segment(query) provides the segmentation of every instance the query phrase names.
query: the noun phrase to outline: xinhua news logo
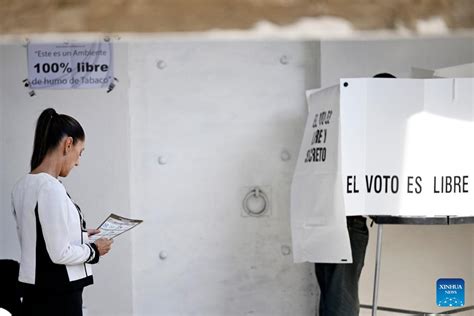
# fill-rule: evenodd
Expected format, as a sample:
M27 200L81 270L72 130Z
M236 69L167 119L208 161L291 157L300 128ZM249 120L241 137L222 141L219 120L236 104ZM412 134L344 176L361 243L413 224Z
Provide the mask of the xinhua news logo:
M455 307L464 306L464 296L465 283L463 279L438 279L436 284L437 292L437 305L441 307Z

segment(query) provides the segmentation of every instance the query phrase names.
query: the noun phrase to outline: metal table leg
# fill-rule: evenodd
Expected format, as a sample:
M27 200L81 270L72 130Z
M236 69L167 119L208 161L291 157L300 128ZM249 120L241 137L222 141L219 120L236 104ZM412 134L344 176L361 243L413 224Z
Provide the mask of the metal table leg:
M380 277L381 254L382 246L383 225L379 223L377 230L377 234L376 257L375 267L374 284L373 294L372 311L372 316L376 316L377 314L378 300L378 296Z

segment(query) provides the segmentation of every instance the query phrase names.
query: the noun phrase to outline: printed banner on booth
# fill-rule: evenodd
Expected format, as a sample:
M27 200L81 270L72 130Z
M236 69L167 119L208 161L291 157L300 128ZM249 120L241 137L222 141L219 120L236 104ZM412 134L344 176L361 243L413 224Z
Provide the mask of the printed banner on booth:
M291 196L291 224L294 260L296 262L352 263L350 243L346 223L346 216L343 201L341 178L338 173L339 125L339 86L318 90L309 91L307 96L309 111L304 134L292 183Z
M113 71L112 44L107 42L95 42L93 43L30 43L28 46L28 77L31 88L36 89L65 89L88 88L105 88L113 83Z
M345 79L341 81L340 124L340 173L342 177L344 201L346 215L432 216L473 216L474 190L473 183L474 179L474 150L470 144L474 134L473 107L473 79L467 78L450 79Z

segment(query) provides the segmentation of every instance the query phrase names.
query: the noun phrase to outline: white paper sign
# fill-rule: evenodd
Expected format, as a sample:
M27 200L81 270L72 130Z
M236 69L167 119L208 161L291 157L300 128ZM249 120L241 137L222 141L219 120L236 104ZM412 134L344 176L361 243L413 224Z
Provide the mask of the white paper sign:
M82 88L107 88L113 81L113 71L112 44L105 42L96 42L94 43L56 43L52 44L34 43L28 44L28 75L29 83L32 89L59 89Z

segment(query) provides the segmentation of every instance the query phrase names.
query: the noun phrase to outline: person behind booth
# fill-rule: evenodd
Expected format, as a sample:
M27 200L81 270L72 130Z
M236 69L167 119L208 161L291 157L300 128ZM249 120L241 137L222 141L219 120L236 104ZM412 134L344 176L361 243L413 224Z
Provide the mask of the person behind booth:
M358 293L359 281L364 262L369 235L366 218L362 216L347 216L346 220L350 240L353 262L350 264L315 263L315 273L320 289L319 316L355 316L359 315L360 306ZM379 73L372 78L397 78L388 73Z
M108 253L111 248L112 240L102 238L90 243L88 237L100 231L93 229L87 230L83 214L78 206L73 202L58 178L67 176L74 167L78 166L85 143L85 133L80 124L73 118L64 114L58 114L54 109L50 108L43 111L38 119L34 139L34 146L31 161L31 172L22 177L15 185L12 192L12 205L17 227L21 250L19 273L18 279L22 297L19 315L82 316L82 296L83 288L94 283L90 265L98 263L100 257Z

